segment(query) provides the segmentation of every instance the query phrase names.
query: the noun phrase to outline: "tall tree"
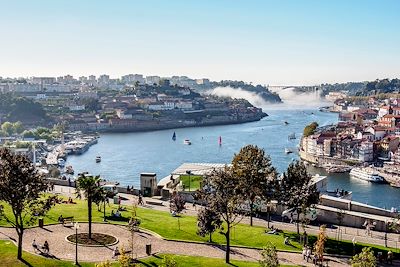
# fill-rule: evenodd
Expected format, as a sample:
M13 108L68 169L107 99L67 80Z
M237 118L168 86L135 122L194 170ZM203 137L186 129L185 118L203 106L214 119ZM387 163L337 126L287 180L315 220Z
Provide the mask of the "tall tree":
M241 149L239 153L234 156L232 163L232 168L234 175L240 180L240 187L242 190L242 194L249 204L250 212L250 225L253 226L253 221L254 205L257 198L268 201L272 200L276 179L276 170L272 165L270 157L266 155L264 150L253 145L247 145Z
M22 259L22 244L24 231L26 227L34 224L39 216L42 216L49 211L51 207L55 204L56 200L55 196L44 197L43 193L50 189L51 185L39 174L29 159L22 155L17 155L12 153L6 149L0 149L0 201L3 201L11 207L12 215L8 215L3 212L3 207L0 207L0 215L15 228L18 236L18 259Z
M224 235L226 240L226 263L229 263L230 259L230 234L232 227L239 223L243 217L243 213L241 209L242 206L245 202L241 193L240 185L240 181L234 174L231 168L227 167L223 169L218 169L211 172L204 180L203 187L198 191L207 208L219 215L225 224L221 229L220 233Z
M217 212L206 207L201 209L198 213L198 219L197 217L198 223L197 222L198 229L197 234L203 237L208 234L209 236L209 241L211 244L212 240L212 235L216 230L221 228L222 222L221 217Z
M88 206L88 214L89 234L89 238L91 238L92 228L92 203L96 198L99 194L100 186L100 176L86 176L83 174L78 177L78 178L76 182L77 184L76 189L76 193L78 198L82 198L82 193L85 198L86 198Z
M351 262L351 266L356 267L373 267L377 266L377 261L375 255L374 257L374 253L370 247L364 247L360 253L354 256L353 257L350 262Z
M319 193L316 188L315 184L312 184L312 179L311 175L307 171L305 166L301 161L296 161L291 163L288 167L281 180L281 188L280 201L284 204L289 208L294 208L297 213L296 225L297 223L297 234L299 234L299 228L300 214L303 213L304 214L311 205L318 203L319 199Z

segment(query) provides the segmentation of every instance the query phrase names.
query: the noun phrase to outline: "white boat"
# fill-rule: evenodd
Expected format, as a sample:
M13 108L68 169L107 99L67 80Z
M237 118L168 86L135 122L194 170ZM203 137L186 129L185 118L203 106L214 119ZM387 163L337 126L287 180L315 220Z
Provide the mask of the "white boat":
M361 168L355 167L357 168L353 168L350 172L350 176L351 178L355 178L371 182L378 183L384 183L385 181L382 176L381 176L375 172L372 168Z
M296 137L295 133L290 134L288 136L288 140L292 140L297 138Z
M64 167L65 165L65 160L61 158L58 159L58 164L60 167Z
M293 153L293 151L291 149L287 148L285 148L285 153L288 154Z
M102 157L98 156L96 158L96 163L100 163L101 162L101 158Z
M185 139L183 143L186 145L191 145L191 141L189 139Z

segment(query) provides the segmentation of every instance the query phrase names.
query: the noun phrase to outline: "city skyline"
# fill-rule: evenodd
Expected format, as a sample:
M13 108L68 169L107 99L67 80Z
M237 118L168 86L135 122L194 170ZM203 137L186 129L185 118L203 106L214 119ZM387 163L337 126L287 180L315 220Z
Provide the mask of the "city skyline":
M400 18L396 15L400 2L389 1L337 1L333 3L310 1L276 3L268 1L237 2L223 1L204 1L200 2L172 1L121 2L117 5L103 1L87 1L83 3L76 1L43 1L39 4L22 1L1 4L6 11L0 19L0 23L8 27L0 27L0 34L5 37L0 44L0 57L2 61L0 72L1 77L58 76L70 74L74 77L107 74L114 78L131 73L139 73L147 76L156 75L167 77L177 75L215 80L241 80L254 83L276 85L308 85L352 81L360 81L399 77L400 61L399 37L396 33L396 26L400 24Z

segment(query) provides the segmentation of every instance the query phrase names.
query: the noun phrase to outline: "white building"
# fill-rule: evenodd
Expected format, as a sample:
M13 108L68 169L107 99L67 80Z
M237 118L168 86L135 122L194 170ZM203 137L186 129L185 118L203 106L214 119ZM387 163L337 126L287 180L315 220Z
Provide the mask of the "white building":
M161 78L158 76L146 76L146 84L151 85L155 84L157 85L161 84L160 83Z
M363 162L368 162L373 161L373 142L367 141L360 143L359 152L359 160Z
M110 80L110 76L105 74L101 75L100 74L98 81L99 83L108 84Z

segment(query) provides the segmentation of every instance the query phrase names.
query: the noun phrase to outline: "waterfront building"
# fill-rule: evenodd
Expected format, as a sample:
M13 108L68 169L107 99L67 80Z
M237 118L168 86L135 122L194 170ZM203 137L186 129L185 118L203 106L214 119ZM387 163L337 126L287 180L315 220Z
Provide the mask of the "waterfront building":
M365 140L367 141L362 141L359 147L359 160L362 162L369 162L373 161L374 157L374 155L373 142L369 141Z

